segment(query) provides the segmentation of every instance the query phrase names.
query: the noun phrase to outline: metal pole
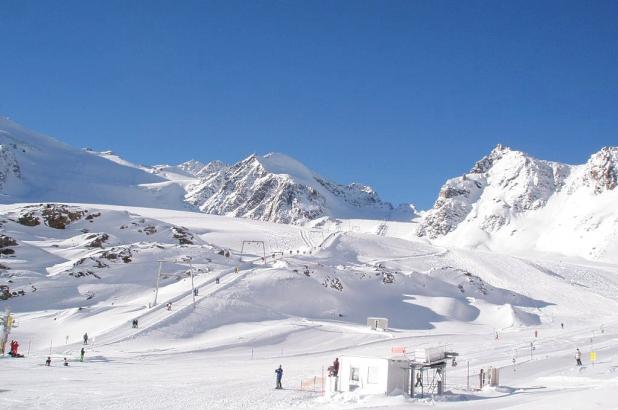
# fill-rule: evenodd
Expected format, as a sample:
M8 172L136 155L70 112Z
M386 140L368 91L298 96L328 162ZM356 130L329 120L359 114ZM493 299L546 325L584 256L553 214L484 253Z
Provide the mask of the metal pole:
M470 391L470 368L469 361L467 361L467 391Z
M191 284L192 288L193 306L194 310L196 306L195 296L194 279L193 274L192 263L191 261L189 262L190 268Z
M155 297L153 306L156 306L157 304L157 300L159 287L160 279L160 275L162 267L162 261L159 261L159 267L156 279L156 286Z
M31 340L29 340L28 348L27 353L28 358L29 356L31 345Z

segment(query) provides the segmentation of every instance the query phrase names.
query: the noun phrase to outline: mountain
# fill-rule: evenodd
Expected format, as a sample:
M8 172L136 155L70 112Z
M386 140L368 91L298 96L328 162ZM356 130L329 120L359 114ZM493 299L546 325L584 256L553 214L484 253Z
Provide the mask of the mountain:
M283 223L300 223L323 217L384 219L399 218L411 219L413 215L412 209L403 207L396 209L389 203L382 201L372 188L359 184L340 185L323 178L296 160L285 155L277 153L271 153L264 156L253 155L229 167L224 166L201 178L199 182L189 188L187 198L190 203L207 213L240 217Z
M179 185L169 183L166 179L152 174L140 167L129 163L111 152L99 153L74 148L54 139L27 129L6 118L0 118L0 203L29 202L74 202L150 206L156 203L159 207L173 209L186 209L187 205L183 201L184 191Z
M529 249L575 255L597 259L615 259L614 251L618 249L614 244L618 231L618 190L616 190L618 170L618 147L607 147L592 155L585 165L571 165L536 159L524 153L499 145L487 156L477 162L467 174L449 180L444 184L432 209L425 213L419 226L417 234L442 243L504 251Z
M110 151L97 152L90 149L78 150L54 139L29 130L5 118L0 118L0 203L31 202L66 202L129 205L174 209L197 209L207 213L286 223L301 223L323 217L333 217L410 220L416 213L411 205L404 205L396 209L389 203L382 201L372 188L359 184L341 185L323 178L297 161L282 154L253 155L231 167L220 161L204 162L191 160L178 165L161 165L149 166L135 164Z

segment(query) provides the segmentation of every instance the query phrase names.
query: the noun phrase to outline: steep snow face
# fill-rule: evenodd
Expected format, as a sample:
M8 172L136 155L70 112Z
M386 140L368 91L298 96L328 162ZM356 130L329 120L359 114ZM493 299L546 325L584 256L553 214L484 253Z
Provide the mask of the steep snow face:
M110 152L100 153L73 148L54 139L31 131L5 118L0 118L0 203L50 201L137 205L151 205L155 202L162 208L182 209L186 207L183 201L184 189L167 184L165 179L149 173L138 166L128 163Z
M355 217L387 218L393 213L393 206L380 200L377 194L370 188L359 184L339 185L324 179L294 159L279 153L272 153L264 156L253 155L230 167L222 167L217 171L202 177L200 181L189 189L187 200L200 208L203 212L221 215L237 216L283 223L299 223L325 216L338 217Z
M537 209L545 205L552 194L561 189L570 171L570 167L562 164L535 159L521 152L499 145L487 156L477 162L468 174L449 180L442 188L433 209L429 211L419 229L419 235L435 238L455 230L459 224L468 218L485 231L490 232L500 229L515 217L529 210Z
M499 146L477 163L469 174L449 180L443 187L433 208L427 212L419 226L418 235L425 236L447 245L462 246L506 252L532 250L558 253L608 261L616 260L618 228L617 152L618 148L604 148L593 155L585 165L568 165L535 159L523 153Z

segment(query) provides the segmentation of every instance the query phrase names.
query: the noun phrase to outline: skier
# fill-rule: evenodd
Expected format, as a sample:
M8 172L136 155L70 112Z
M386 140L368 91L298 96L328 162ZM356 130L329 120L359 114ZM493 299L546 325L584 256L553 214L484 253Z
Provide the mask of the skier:
M85 350L82 346L80 354L80 362L83 362L84 360Z
M195 288L194 291L194 296L198 296L199 292L197 288Z
M333 364L333 375L336 377L338 377L339 366L339 362L338 358L336 358Z
M217 277L215 282L217 283L215 284L219 284L220 283L220 279L221 278Z
M578 366L582 366L581 357L581 352L578 347L575 354L576 364Z
M86 345L88 344L88 336L87 331L83 336L83 344Z
M564 323L561 323L561 328L564 329Z
M283 374L283 370L281 365L275 370L276 376L276 389L282 389L282 384L281 382Z
M48 356L48 357L45 363L46 366L50 366L51 364L51 357Z
M171 302L168 302L166 305L168 311L171 311L172 306Z
M68 367L69 365L67 358L65 356L64 361L64 366Z

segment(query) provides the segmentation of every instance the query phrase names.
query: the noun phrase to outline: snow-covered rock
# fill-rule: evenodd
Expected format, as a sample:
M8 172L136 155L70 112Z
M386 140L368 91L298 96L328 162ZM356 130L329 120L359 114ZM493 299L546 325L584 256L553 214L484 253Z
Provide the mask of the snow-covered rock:
M468 174L448 180L442 188L433 208L425 213L419 226L417 234L445 244L476 247L507 252L515 250L532 249L580 256L595 259L611 259L615 248L614 241L618 233L618 211L617 168L618 148L607 147L592 155L585 165L570 165L536 159L522 152L499 146L488 155L475 164Z
M391 216L394 209L392 205L382 201L372 188L360 184L340 185L327 180L309 169L294 159L279 153L271 153L264 156L253 155L229 167L221 166L219 170L205 176L197 183L189 188L187 200L205 213L242 217L284 223L301 223L325 216L334 217L350 217L387 218Z
M476 163L468 174L448 180L442 188L432 210L427 213L419 229L419 235L433 238L448 234L467 218L474 221L483 231L494 231L509 223L512 218L525 212L543 207L552 194L561 189L570 171L570 167L564 164L536 159L522 152L498 145L490 154Z

